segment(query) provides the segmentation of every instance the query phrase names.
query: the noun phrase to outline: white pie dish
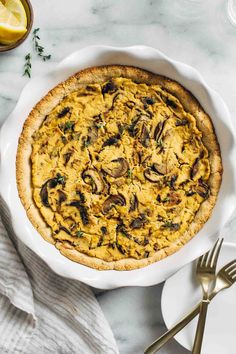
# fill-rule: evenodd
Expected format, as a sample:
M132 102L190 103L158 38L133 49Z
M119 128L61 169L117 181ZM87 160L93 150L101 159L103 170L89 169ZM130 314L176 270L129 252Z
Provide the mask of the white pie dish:
M236 287L234 283L230 288L223 291L214 298L209 306L201 354L231 354L235 352L235 338L236 324L235 320L236 312ZM161 304L163 317L168 329L193 308L201 299L202 294L201 287L196 277L196 264L193 262L184 267L166 281L163 290ZM178 342L191 352L193 345L198 316L174 337ZM236 258L236 244L224 243L219 256L217 271L228 263ZM175 296L173 296L173 289L175 289Z
M63 276L82 281L97 288L108 289L124 286L144 286L157 284L168 278L172 273L204 252L213 244L218 232L224 225L232 213L236 199L235 191L236 187L236 168L233 160L235 152L235 136L227 107L218 94L209 88L196 70L184 64L171 60L157 50L149 47L139 46L124 48L101 46L92 46L80 50L74 53L61 62L50 74L32 79L23 90L16 107L2 127L0 138L1 163L0 168L0 192L10 211L12 218L13 227L18 237L50 266L54 271ZM73 262L61 255L57 249L42 238L33 227L27 217L18 195L16 184L15 161L17 145L24 121L35 104L52 88L76 72L87 67L107 64L123 64L137 66L171 78L179 82L194 94L205 110L212 118L221 148L224 169L223 180L218 200L211 217L201 230L191 241L175 254L163 260L144 268L130 271L99 271Z

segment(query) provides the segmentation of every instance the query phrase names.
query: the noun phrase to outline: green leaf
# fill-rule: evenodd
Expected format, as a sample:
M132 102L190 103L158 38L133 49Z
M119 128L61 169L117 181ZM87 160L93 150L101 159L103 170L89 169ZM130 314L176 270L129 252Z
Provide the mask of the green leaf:
M77 236L78 237L83 237L83 231L79 230L79 232L78 230L76 234Z

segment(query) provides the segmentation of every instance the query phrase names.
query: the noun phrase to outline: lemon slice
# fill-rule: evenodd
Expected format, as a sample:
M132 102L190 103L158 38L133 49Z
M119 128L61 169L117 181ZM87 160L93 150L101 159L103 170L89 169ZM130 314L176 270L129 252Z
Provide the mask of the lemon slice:
M25 10L20 0L5 0L4 2L4 6L16 17L19 22L19 25L22 26L26 27L27 25L27 18Z
M26 27L21 25L19 21L14 14L10 11L0 2L0 42L3 44L10 44L15 42L23 36L27 30Z

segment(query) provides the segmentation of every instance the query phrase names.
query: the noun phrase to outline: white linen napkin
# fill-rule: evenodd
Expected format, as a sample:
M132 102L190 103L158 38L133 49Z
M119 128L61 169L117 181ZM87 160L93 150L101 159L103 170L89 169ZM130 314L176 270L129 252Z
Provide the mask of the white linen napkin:
M0 353L19 354L46 354L50 353L69 354L118 354L118 349L113 334L91 289L82 283L64 278L57 275L35 254L16 238L11 226L10 219L7 209L1 200L0 239Z

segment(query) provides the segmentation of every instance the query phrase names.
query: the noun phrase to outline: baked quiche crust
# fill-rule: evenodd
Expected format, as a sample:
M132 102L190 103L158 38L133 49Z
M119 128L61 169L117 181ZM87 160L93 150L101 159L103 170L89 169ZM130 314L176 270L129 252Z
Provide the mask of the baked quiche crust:
M218 192L220 188L223 170L219 145L217 139L211 119L205 112L194 96L180 84L172 80L136 67L116 65L94 67L82 70L54 88L33 108L25 122L23 128L19 141L16 160L16 176L19 195L27 214L28 218L39 233L45 240L55 245L62 254L72 260L93 268L101 270L108 270L112 269L121 270L129 270L143 267L162 259L174 253L190 240L201 228L206 222L210 216L217 199ZM201 134L201 141L203 144L207 162L209 166L207 177L208 195L199 203L200 205L193 219L185 231L172 241L167 246L159 247L151 255L143 256L139 259L134 257L128 257L112 260L103 259L95 254L89 255L75 248L65 235L64 239L56 238L47 222L36 204L33 190L34 186L32 180L32 160L34 167L35 159L34 150L35 135L52 111L68 96L81 89L90 85L97 84L101 85L111 81L117 80L123 83L122 78L129 80L136 84L157 85L170 95L178 100L186 113L193 116L196 121L196 128ZM146 173L153 174L155 179L158 171L150 170ZM172 197L172 193L165 199L169 202ZM118 201L117 204L118 210L122 203ZM203 190L207 184L203 182ZM37 186L37 177L35 182ZM63 181L56 183L65 183ZM87 185L87 188L93 187ZM196 158L195 164L198 162ZM136 230L133 232L140 232Z

